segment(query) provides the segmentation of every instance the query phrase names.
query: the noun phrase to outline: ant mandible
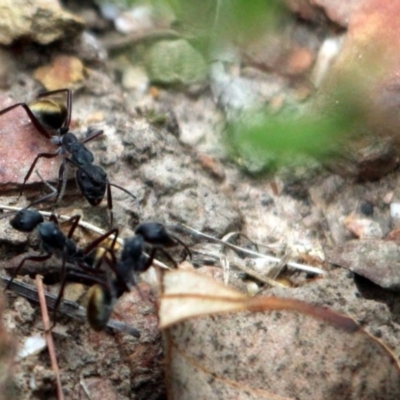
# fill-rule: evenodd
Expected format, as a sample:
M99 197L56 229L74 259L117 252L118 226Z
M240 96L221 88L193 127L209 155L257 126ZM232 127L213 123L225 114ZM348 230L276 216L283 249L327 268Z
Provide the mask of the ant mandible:
M191 253L187 245L177 237L167 232L165 226L159 223L153 222L147 222L139 225L135 230L135 234L132 238L125 239L120 258L111 269L115 272L115 276L107 278L107 283L93 285L88 293L87 314L88 321L92 328L99 331L105 328L117 301L124 293L128 291L137 284L136 275L146 271L152 264L157 252L161 252L177 267L177 263L172 257L164 248L175 247L178 243L183 246L187 254L191 259ZM143 251L146 243L151 246L150 256ZM112 260L108 259L108 254L104 252L104 258L108 264L113 264Z

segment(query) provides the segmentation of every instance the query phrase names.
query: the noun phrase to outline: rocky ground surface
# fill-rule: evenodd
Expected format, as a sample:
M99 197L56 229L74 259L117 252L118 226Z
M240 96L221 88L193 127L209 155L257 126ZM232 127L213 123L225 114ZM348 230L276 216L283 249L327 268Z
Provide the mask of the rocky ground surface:
M112 22L100 17L97 6L68 2L69 12L37 2L36 9L22 7L32 24L31 30L2 27L0 67L1 109L17 102L31 102L44 86L48 91L69 86L73 91L71 130L84 139L88 129L102 129L105 133L86 144L111 181L135 194L136 200L116 188L112 188L113 215L122 237L132 236L137 223L154 219L172 228L184 225L218 238L239 231L260 245L260 251L295 262L320 268L328 274L310 274L287 265L280 279L287 287L273 288L233 267L229 281L242 291L295 298L337 310L354 318L361 326L387 344L400 359L400 330L398 238L400 193L398 163L397 62L398 28L394 21L398 6L376 1L289 1L287 5L291 16L275 34L269 33L245 47L208 65L198 51L171 29L171 16L158 20L146 20L146 13L116 13ZM226 148L225 123L236 119L250 103L254 107L267 106L276 114L287 108L322 107L330 102L330 87L356 60L373 57L382 46L385 73L371 80L363 96L370 98L371 114L362 129L363 139L344 144L338 160L325 165L312 161L310 167L284 167L274 174L259 174L264 169L250 159L233 156ZM149 280L140 283L140 292L133 290L122 297L115 310L115 318L141 330L140 339L122 332L94 332L87 323L61 315L53 334L66 399L161 399L166 397L163 348L157 320L157 296ZM20 198L18 192L29 167L38 152L55 152L55 146L38 133L21 107L0 116L0 205L23 207L49 191L34 172ZM44 348L38 354L23 358L13 365L13 379L6 384L10 399L56 399L54 374ZM39 306L9 291L6 295L3 323L12 337L0 337L3 347L9 349L12 341L18 349L30 338L43 331ZM76 188L71 167L71 179L61 203L41 203L40 208L68 216L79 214L90 223L106 231L109 227L109 213L106 199L97 207L90 206ZM194 267L222 280L222 247L179 228L175 233L192 247ZM11 258L33 249L29 236L12 230L6 218L0 220L0 242L3 268L9 266ZM45 180L55 182L61 157L38 162L38 169ZM187 58L195 62L170 77L166 71ZM66 297L79 301L85 289L71 284ZM75 239L83 244L90 233L79 228ZM57 293L57 287L48 284L47 290ZM22 277L23 282L34 284L32 278ZM48 18L41 20L42 13L45 6ZM312 398L300 392L296 398ZM338 58L330 70L333 54ZM265 265L256 272L266 274ZM125 35L116 36L115 29Z

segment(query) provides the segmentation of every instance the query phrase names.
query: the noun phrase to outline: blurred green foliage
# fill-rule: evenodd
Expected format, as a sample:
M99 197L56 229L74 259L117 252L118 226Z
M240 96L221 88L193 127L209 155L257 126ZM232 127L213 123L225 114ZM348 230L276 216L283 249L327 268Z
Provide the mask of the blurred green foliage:
M313 105L305 112L301 112L290 110L271 115L267 109L263 112L249 113L242 118L228 125L226 138L235 159L244 165L249 165L249 161L258 166L253 172L258 172L299 161L306 161L306 158L298 156L309 156L320 161L335 157L343 152L346 147L345 143L350 139L364 132L363 126L368 110L368 100L359 95L365 90L365 85L352 73L347 78L337 83L336 88L332 89L329 96L324 97L320 104Z
M310 109L307 114L296 111L284 111L277 115L269 113L267 109L263 112L241 114L237 120L230 123L227 130L227 143L232 149L232 155L235 160L246 158L257 158L257 163L272 165L286 163L299 153L319 159L333 155L347 135L355 129L365 115L364 106L360 100L357 85L361 82L351 76L347 81L337 86L337 92L331 96L334 101L325 105L328 109ZM177 19L176 29L207 57L222 43L234 43L243 48L246 42L253 40L270 31L277 35L287 19L288 13L280 0L118 0L125 3L134 4L150 3L156 7L171 7Z

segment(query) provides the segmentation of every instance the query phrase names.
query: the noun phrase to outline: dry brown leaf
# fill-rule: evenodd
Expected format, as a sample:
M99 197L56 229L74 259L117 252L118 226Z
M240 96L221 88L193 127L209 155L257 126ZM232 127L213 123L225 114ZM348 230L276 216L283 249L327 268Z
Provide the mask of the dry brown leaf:
M321 307L316 307L297 300L272 297L249 298L193 271L166 271L163 280L163 292L160 305L160 322L165 334L169 398L174 399L287 399L311 399L315 400L346 399L400 399L400 369L397 361L385 345L365 332L350 318Z

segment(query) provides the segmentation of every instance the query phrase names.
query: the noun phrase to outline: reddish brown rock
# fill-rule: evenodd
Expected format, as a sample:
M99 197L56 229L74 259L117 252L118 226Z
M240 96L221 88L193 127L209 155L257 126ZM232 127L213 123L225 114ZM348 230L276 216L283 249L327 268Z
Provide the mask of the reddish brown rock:
M343 117L343 113L359 107L361 111L357 116L357 122L349 127L348 131L338 130L339 135L345 134L351 137L350 141L343 139L338 152L342 156L329 165L338 173L347 176L354 176L361 179L377 179L394 169L399 164L400 124L399 104L400 80L400 54L398 50L400 43L400 27L398 23L398 15L400 15L400 2L365 1L351 20L347 37L337 61L320 88L317 103L318 112Z
M347 27L352 16L356 13L358 9L366 0L350 0L346 1L338 0L286 0L286 3L290 9L300 15L302 19L311 20L317 22L327 17L332 21L344 27Z
M298 43L288 35L278 35L268 32L246 46L244 50L244 59L248 64L267 71L273 70L280 74L293 77L303 75L310 71L315 59L313 50Z

